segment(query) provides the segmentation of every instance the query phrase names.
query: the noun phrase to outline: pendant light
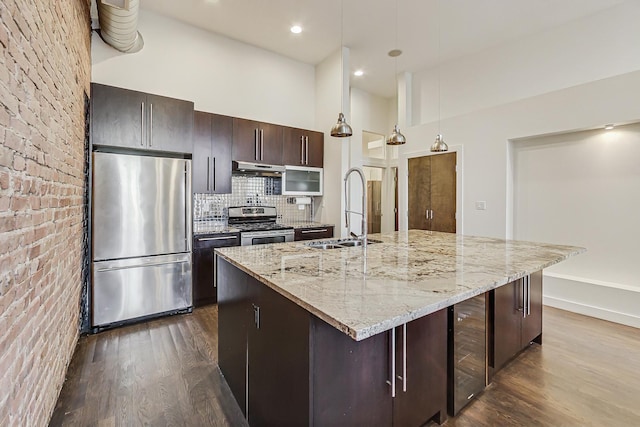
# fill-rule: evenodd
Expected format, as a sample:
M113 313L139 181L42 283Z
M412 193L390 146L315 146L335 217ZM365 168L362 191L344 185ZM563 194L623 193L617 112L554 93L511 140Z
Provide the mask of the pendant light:
M392 132L389 136L386 141L387 145L402 145L406 143L406 138L400 131L397 121ZM398 84L397 61L397 57L403 54L401 50L396 48L388 52L388 55L394 59L395 83L396 103L396 107L398 104ZM396 0L395 45L398 46L398 0Z
M441 76L440 53L441 48L440 43L440 0L437 0L438 8L438 25L437 29L438 37L438 133L434 143L429 150L432 152L444 152L448 151L448 145L444 141L442 134L440 133L441 113Z
M353 132L351 127L346 121L344 114L340 111L337 122L332 128L331 131L331 137L339 137L339 138L352 136ZM340 92L341 105L340 109L342 109L342 104L344 100L343 94L344 88L343 86L344 82L343 55L343 30L344 0L341 0L341 33L340 56L340 63L341 65L340 70L341 94Z

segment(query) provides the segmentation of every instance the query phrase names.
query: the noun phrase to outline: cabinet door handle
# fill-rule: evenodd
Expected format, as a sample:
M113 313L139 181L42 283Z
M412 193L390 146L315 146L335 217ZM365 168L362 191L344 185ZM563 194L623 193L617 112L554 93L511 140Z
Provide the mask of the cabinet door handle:
M259 135L259 130L260 129L256 128L254 130L254 160L258 160L259 152L259 138L258 133Z
M208 192L210 189L210 157L207 157L207 185L206 187Z
M262 129L260 129L260 160L263 161L264 147L264 130Z
M426 219L428 222L429 218L429 209L426 209L425 212Z
M300 136L301 148L301 164L304 164L304 136Z
M402 376L403 388L403 392L407 392L407 323L403 324L403 372Z
M256 304L252 304L254 312L254 321L256 326L256 330L260 328L260 307L255 305Z
M531 277L529 274L527 277L527 315L529 316L531 313Z
M309 141L308 136L305 137L306 145L305 159L305 164L308 165L309 153Z
M213 191L216 191L216 159L217 158L213 157L213 168L212 172L213 180Z
M430 219L433 220L433 210L430 210Z
M523 318L526 318L527 314L526 305L527 296L526 295L526 276L522 278L522 306Z
M218 256L214 254L213 261L213 287L216 288L217 288L217 258Z
M391 374L390 376L391 380L386 381L391 387L391 392L392 398L396 398L396 368L395 363L396 365L395 355L396 351L395 338L395 328L391 328L390 348L391 370Z
M145 113L144 115L145 109L145 103L141 101L141 146L144 146L145 132Z
M152 146L153 144L153 105L154 104L150 103L150 113L149 132L149 146Z

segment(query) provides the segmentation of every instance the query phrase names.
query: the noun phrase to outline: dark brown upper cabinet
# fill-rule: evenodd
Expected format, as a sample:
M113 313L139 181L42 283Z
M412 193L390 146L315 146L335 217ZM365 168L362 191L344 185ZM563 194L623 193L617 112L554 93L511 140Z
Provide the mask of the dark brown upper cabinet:
M112 146L143 150L152 150L165 152L192 153L193 121L193 102L175 99L96 83L92 83L91 108L91 136L93 145Z
M193 188L193 193L206 193L227 194L231 193L231 154L233 139L233 118L231 117L196 111L194 117L193 158L192 166Z
M281 126L243 119L237 118L233 118L233 142L232 159L238 161L243 161L277 165L282 164L282 143L283 127Z
M323 167L324 139L324 133L312 131L296 128L285 128L283 140L283 165L318 167Z

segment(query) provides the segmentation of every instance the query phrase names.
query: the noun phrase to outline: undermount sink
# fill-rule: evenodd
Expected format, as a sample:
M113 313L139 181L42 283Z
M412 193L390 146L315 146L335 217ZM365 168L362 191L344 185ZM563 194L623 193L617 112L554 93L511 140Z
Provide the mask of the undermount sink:
M322 249L340 249L345 248L362 246L363 243L362 240L356 239L339 239L341 240L325 241L316 241L305 243L305 245L313 248ZM382 242L377 240L367 239L367 243L368 245Z

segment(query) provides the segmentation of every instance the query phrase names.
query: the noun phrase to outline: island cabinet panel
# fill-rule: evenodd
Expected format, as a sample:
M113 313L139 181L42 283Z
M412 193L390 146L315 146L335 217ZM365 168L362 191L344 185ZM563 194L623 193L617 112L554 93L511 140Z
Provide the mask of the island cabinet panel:
M277 425L308 425L309 403L309 313L222 259L217 258L217 274L219 287L218 300L218 321L219 341L218 348L219 366L238 404L252 426Z
M327 238L332 238L334 235L334 226L328 226L326 227L321 227L299 228L295 229L294 239L295 241L308 240Z
M406 350L404 343L404 325L360 341L356 341L221 258L217 257L218 298L219 366L233 394L251 426L291 425L330 426L338 425L415 426L422 425L433 419L441 423L446 418L447 344L447 314L445 309L406 324ZM396 395L392 395L391 381L395 381ZM402 384L405 377L407 386L405 391ZM407 375L403 377L405 362ZM395 362L395 376L391 365Z
M402 327L396 328L396 396L393 400L393 426L420 426L432 419L441 425L447 418L446 406L447 402L447 310L444 309L422 318L407 323L406 336L406 393L403 389L403 354L404 348L402 344L403 336Z
M298 166L323 167L324 137L324 133L295 128L284 128L283 135L283 157L282 161L284 165Z
M520 279L495 289L490 294L492 310L492 332L491 337L492 353L489 359L494 374L523 349L533 342L541 344L542 334L542 271L538 271L527 278Z
M231 193L232 174L231 169L231 158L233 127L233 118L225 116L196 111L194 115L194 129L192 170L193 182L192 188L194 193L226 194Z
M283 127L277 125L237 118L233 118L233 142L232 159L238 161L244 161L278 165L282 164L282 143Z
M312 354L313 400L311 417L314 426L345 426L349 425L360 426L391 426L393 417L392 413L393 409L390 391L390 387L387 383L390 379L389 333L382 333L358 342L318 318L313 317L311 331Z

